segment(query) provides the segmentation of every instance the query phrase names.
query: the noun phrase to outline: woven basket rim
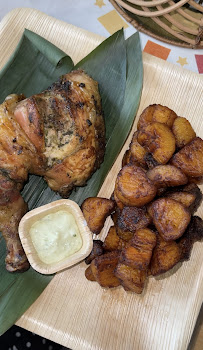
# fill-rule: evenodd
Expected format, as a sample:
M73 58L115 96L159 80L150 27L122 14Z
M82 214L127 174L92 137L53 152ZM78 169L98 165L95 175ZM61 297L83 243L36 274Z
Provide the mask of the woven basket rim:
M121 16L135 28L139 31L152 37L160 41L173 45L184 48L197 49L203 50L203 46L202 44L198 45L193 45L189 43L183 42L179 42L175 40L169 39L168 39L151 31L146 28L141 24L134 18L133 18L120 6L118 4L116 1L117 0L109 0L109 1L114 7Z

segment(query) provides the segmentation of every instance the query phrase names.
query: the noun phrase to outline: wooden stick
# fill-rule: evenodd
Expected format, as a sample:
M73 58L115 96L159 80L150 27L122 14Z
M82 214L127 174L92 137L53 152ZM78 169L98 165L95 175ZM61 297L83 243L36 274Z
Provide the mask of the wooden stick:
M129 0L127 1L138 6L155 7L153 6L164 4L162 3L166 3L169 1L167 0L155 0L149 1L133 0Z
M193 7L201 12L203 12L203 6L202 6L198 4L194 1L193 0L189 0L188 3Z
M116 0L116 2L126 9L132 13L133 13L140 16L147 17L151 17L149 18L156 17L157 17L170 12L180 7L184 4L188 2L188 0L180 0L179 2L160 11L141 11L136 9L131 6L128 5L121 0Z
M173 35L174 39L170 39L166 37L159 35L148 29L138 21L138 19L129 13L126 12L124 8L120 5L118 4L116 0L109 0L109 1L123 18L133 26L139 31L148 35L156 39L166 43L180 47L187 48L203 49L203 40L197 43L193 41L192 43L187 42L185 41L185 37L183 37L183 35L178 34L178 36L176 32L170 32ZM191 16L187 14L180 8L175 11L180 12L178 11L183 12L183 15L190 20ZM192 17L193 21L199 25L201 25L201 21L198 20ZM169 32L166 26L164 29L165 31ZM171 0L169 2L174 4L175 3ZM179 39L179 41L176 41L175 38ZM159 25L158 21L156 23ZM168 27L169 29L170 31L170 27Z
M183 8L180 8L176 10L177 12L190 21L195 23L199 25L201 24L201 21L194 17L193 17L185 11L184 12ZM170 0L169 0L169 4L172 5L174 4L174 1Z
M171 23L182 31L196 36L198 34L198 30L197 29L193 29L185 25L181 24L181 22L176 20L169 14L165 14L163 17L165 18ZM162 6L157 6L157 7L160 11L162 8Z
M152 17L152 20L165 30L170 33L174 36L186 42L191 44L194 48L195 44L195 40L193 39L188 38L183 35L176 32L167 25L164 23L158 18L154 17L153 19ZM144 7L142 7L144 11L147 11L148 9Z

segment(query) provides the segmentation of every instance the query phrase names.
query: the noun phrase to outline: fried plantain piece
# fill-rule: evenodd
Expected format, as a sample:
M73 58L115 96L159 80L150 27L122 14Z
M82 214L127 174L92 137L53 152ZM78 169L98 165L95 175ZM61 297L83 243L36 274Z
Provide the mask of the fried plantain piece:
M172 132L168 126L164 124L156 122L154 122L139 130L137 138L139 143L149 152L152 153L154 159L160 164L166 164L170 159L174 153L175 151L175 138Z
M93 233L98 234L99 234L103 227L106 219L114 210L115 204L115 202L109 199L98 197L90 197L86 199L83 201L81 208L82 211L88 226Z
M122 167L129 163L130 163L130 161L131 153L129 149L127 150L126 151L123 156L122 161Z
M123 209L125 208L123 204L122 209L117 207L115 211L111 216L112 219L114 223L116 231L117 236L126 242L130 240L132 237L134 232L131 232L128 228L124 229L124 227L119 227L118 222Z
M123 241L128 242L132 238L134 233L128 230L121 229L117 224L116 226L116 230L117 234Z
M182 190L185 192L187 192L194 195L195 196L195 200L191 206L189 208L190 211L193 215L200 205L202 201L203 196L201 191L199 187L194 183L187 184L189 185L184 186Z
M190 207L194 204L193 203L195 202L195 195L191 193L187 192L171 192L173 191L166 193L165 196L166 197L173 199L181 203L186 207L188 208L191 213Z
M190 177L189 179L189 183L193 183L201 185L203 184L203 176L199 176L195 177Z
M121 213L122 209L120 209L117 205L115 209L115 210L111 215L112 220L115 226L116 224L117 226L118 217Z
M174 121L172 128L172 131L175 137L176 142L176 146L179 148L181 148L183 147L190 142L196 137L196 134L192 127L190 123L186 118L182 117L177 117Z
M187 177L199 177L203 176L203 141L200 137L196 137L189 143L173 156L171 160L171 164L181 169L181 171L185 173Z
M120 250L126 246L127 242L122 239L122 238L118 236L117 231L115 226L111 226L109 229L109 230L103 244L103 247L105 251Z
M153 122L157 122L162 123L166 125L170 128L171 128L174 122L174 121L177 117L176 113L172 110L165 106L163 106L159 104L154 104L152 105L151 105L146 108L145 109L140 116L137 127L138 130Z
M116 189L116 185L115 184L114 195L114 199L116 203L117 209L118 207L121 211L123 209L125 205L124 204L119 198L118 198Z
M179 202L170 198L161 198L154 201L150 206L148 210L150 215L152 216L153 222L160 235L167 241L172 240L179 238L183 234L187 227L190 221L191 215L188 209Z
M144 147L143 148L137 140L137 138L138 132L136 131L133 135L132 140L130 144L130 162L134 164L139 164L143 167L146 168L146 165L145 156L147 152Z
M147 152L145 155L144 159L147 165L148 169L151 169L160 164L156 161L151 153Z
M133 237L125 248L122 249L119 261L120 262L128 266L142 270L147 268L150 262L152 254L152 252L156 244L156 233L151 230L147 228L143 229L141 229L136 231Z
M153 213L152 206L154 202L153 201L146 206L149 217L150 215L151 221L153 218Z
M100 285L101 286L107 288L111 288L116 287L120 285L120 283L117 277L115 276L114 271L118 263L118 261L120 253L119 251L111 251L113 252L108 252L102 255L95 258L91 263L91 270L95 279Z
M86 268L85 273L85 277L90 281L96 281L96 280L92 272L91 265L90 265Z
M189 260L193 246L194 243L198 241L202 241L203 239L203 221L200 217L196 216L192 216L190 223L187 228L182 237L177 240L181 253L181 261Z
M181 252L178 244L174 241L170 241L166 242L159 234L157 237L157 243L155 248L154 248L150 264L150 270L152 275L155 276L159 275L166 272L172 268L180 261L181 257Z
M114 193L116 199L116 196L120 202L121 201L125 206L135 206L140 207L151 201L155 197L156 193L156 186L150 181L146 175L146 172L142 169L132 164L128 164L122 168L118 174L116 181Z
M147 227L151 222L151 219L147 211L146 207L139 208L135 207L124 207L117 219L116 229L119 237L120 237L126 241L127 241L132 238L136 230Z
M115 270L115 274L116 276L119 280L125 291L131 291L138 294L141 294L144 288L146 279L147 277L147 272L146 270L142 270L136 269L126 265L119 263L116 268Z
M157 197L163 197L164 193L166 192L168 188L166 187L161 187L157 189Z
M200 189L197 185L193 183L192 183L187 184L187 185L175 188L172 190L167 191L164 196L167 197L171 198L178 201L188 208L188 209L191 214L194 214L200 205L202 200L202 193Z
M148 171L147 174L148 177L158 188L163 187L177 186L187 184L188 180L185 174L179 169L174 166L170 165L166 164L168 165L159 165Z
M93 246L92 250L89 255L85 258L85 262L86 264L90 264L93 259L97 256L98 256L102 255L104 251L103 248L103 242L100 240L93 240Z

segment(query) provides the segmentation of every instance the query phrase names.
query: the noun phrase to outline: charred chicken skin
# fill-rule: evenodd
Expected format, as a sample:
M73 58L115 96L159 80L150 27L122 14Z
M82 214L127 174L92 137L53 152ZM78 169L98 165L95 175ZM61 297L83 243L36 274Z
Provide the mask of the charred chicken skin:
M24 96L9 95L0 106L0 190L1 194L0 203L0 229L6 241L7 248L6 267L8 271L25 271L29 266L18 235L18 223L27 210L27 206L20 194L23 184L27 179L29 173L43 176L51 189L58 192L63 198L67 198L75 186L83 186L93 173L103 161L105 148L105 129L100 97L97 83L82 70L77 70L63 76L43 92L25 99Z

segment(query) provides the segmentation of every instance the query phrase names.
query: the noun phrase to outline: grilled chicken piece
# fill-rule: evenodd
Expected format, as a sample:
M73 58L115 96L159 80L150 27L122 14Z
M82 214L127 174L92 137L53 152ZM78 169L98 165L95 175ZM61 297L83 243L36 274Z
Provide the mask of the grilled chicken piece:
M43 174L43 162L40 156L38 157L35 147L18 124L13 117L13 112L18 102L22 100L25 96L18 96L14 94L8 96L0 106L0 230L6 242L7 249L6 264L7 270L11 272L16 271L24 271L30 267L18 236L18 225L21 218L27 210L27 206L24 201L19 192L23 186L23 182L27 179L28 171L32 172L34 168L36 174Z
M26 99L19 103L14 113L15 118L34 145L41 156L45 158L47 168L43 175L49 186L55 191L59 192L62 197L67 198L72 190L74 186L83 186L87 180L103 161L105 145L105 131L99 92L97 83L81 70L77 70L65 75L57 82L43 92Z
M28 261L21 244L18 234L18 225L20 220L27 210L27 206L20 194L20 193L16 188L16 184L12 181L6 178L4 175L0 174L0 230L6 242L7 249L6 264L6 269L11 272L19 270L20 271L24 271L28 269L29 265Z
M77 70L63 76L55 83L45 91L26 99L22 96L9 95L0 107L0 190L1 194L0 205L0 228L6 241L7 247L6 267L8 271L23 271L29 267L18 236L18 223L27 210L27 206L19 193L29 173L44 176L49 186L63 197L67 198L74 186L82 186L103 161L105 146L105 130L100 97L97 83L81 70Z
M27 180L28 171L31 172L35 170L36 174L42 175L45 169L43 169L43 160L38 155L35 147L20 126L13 117L13 113L17 105L25 96L12 94L8 96L5 100L0 106L0 170L10 178L16 182L23 184L24 181Z

